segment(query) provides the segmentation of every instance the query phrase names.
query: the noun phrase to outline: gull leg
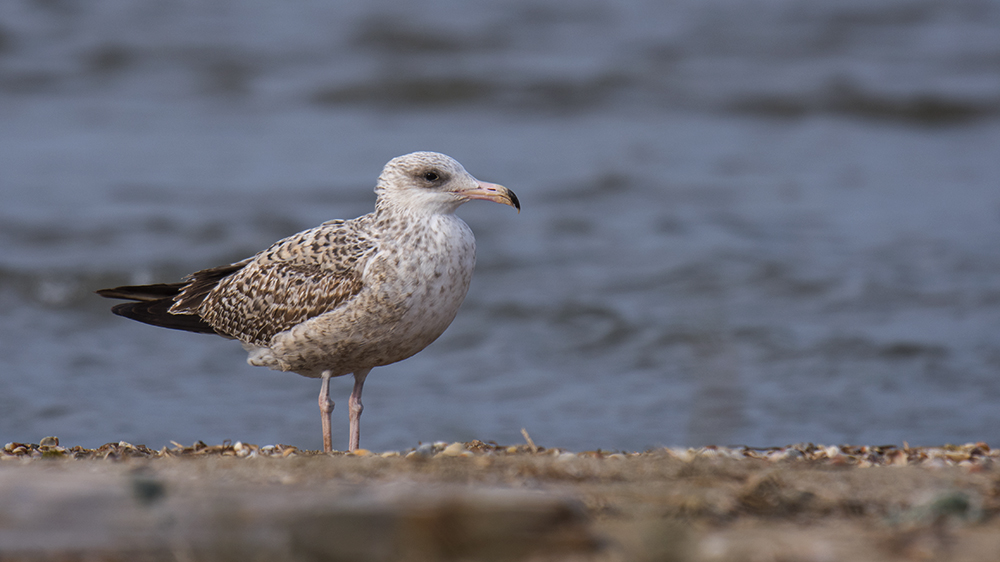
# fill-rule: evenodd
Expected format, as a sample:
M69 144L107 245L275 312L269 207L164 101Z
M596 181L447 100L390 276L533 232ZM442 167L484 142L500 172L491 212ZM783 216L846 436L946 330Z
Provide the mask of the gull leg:
M331 375L331 371L323 371L322 376L321 389L318 401L321 413L323 437L324 452L332 452L332 439L331 416L334 409L334 403L329 396L329 386Z
M349 401L350 432L349 451L354 451L359 448L360 434L360 417L363 410L363 406L361 400L361 396L364 382L371 369L365 369L354 372L355 382Z

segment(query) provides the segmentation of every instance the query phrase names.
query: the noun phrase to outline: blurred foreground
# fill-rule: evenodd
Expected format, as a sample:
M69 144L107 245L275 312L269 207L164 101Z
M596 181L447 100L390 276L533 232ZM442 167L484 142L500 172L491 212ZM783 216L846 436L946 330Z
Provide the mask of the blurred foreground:
M10 443L0 458L0 550L2 560L546 560L643 561L984 559L1000 550L1000 470L994 462L1000 453L983 444L929 448L796 446L763 450L741 448L661 449L641 453L571 452L528 445L507 447L479 442L425 445L404 453L323 454L289 447L236 444L180 446L156 451L119 442L91 450L60 447L54 438L40 445Z

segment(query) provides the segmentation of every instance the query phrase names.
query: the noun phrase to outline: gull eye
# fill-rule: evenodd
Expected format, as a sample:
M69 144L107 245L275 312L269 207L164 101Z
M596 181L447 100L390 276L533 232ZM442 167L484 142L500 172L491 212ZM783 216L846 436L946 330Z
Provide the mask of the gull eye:
M440 180L439 174L435 171L428 171L423 174L423 179L429 182L436 182Z

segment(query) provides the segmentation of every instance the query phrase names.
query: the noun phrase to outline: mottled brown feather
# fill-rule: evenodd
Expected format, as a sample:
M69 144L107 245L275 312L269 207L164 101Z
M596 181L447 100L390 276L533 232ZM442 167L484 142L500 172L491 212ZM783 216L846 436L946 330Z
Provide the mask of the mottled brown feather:
M206 275L205 282L195 287L198 280L197 273L192 279L190 300L187 288L171 311L177 313L194 311L217 331L254 345L266 346L273 336L302 322L337 308L361 291L364 266L377 249L376 243L364 235L370 217L366 216L350 221L332 221L280 241L250 260L236 271L220 278L209 291L205 291L210 275Z
M221 280L246 266L254 258L248 258L232 264L198 271L187 276L183 285L173 298L174 304L170 308L171 313L177 314L181 313L192 314L197 314L198 308L207 296L217 285Z

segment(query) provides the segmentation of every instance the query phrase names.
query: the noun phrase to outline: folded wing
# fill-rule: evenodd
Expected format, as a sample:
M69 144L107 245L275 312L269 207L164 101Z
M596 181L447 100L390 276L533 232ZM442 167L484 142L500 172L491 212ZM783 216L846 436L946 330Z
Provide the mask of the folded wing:
M136 301L117 305L111 309L116 314L152 325L201 333L214 333L265 347L273 336L306 320L335 309L358 294L363 287L363 269L377 249L375 243L356 228L355 221L332 221L280 241L254 257L229 265L198 271L179 283L120 287L96 291L101 296Z

